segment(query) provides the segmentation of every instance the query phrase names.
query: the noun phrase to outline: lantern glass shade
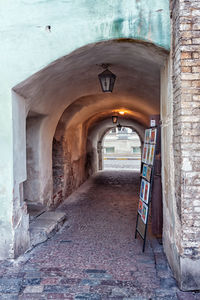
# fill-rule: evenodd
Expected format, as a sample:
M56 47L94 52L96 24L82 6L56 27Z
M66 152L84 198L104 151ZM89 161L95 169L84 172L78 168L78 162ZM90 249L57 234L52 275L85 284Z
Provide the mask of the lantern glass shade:
M119 123L117 126L119 132L120 130L121 132L122 127Z
M113 124L116 124L118 120L118 116L112 116L112 120Z
M107 69L98 75L101 86L103 92L112 92L113 90L114 84L116 79L116 75L111 72L111 71Z

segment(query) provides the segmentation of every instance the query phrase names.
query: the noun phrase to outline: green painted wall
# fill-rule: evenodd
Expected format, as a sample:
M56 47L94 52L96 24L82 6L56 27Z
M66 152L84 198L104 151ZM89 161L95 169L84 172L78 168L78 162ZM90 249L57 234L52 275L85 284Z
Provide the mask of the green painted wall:
M169 0L5 0L0 0L0 36L1 40L0 49L0 53L3 63L6 62L5 68L8 70L8 80L12 79L13 85L24 79L56 59L71 52L76 49L87 44L98 42L104 40L120 38L133 38L150 41L167 49L170 47L170 33ZM51 25L51 32L45 29L46 25ZM22 66L14 73L19 64Z

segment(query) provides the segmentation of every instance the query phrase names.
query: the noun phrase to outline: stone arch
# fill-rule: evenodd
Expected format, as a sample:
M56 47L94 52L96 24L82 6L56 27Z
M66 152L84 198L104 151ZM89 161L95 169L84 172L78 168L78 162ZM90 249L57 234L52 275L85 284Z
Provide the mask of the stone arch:
M114 127L111 121L111 115L110 117L103 120L95 125L90 131L88 135L88 138L87 153L92 153L90 154L93 159L91 162L90 166L91 170L91 174L95 173L96 171L104 169L103 168L103 163L102 146L102 142L104 137L107 133L108 131ZM141 143L141 145L143 145L144 137L144 131L146 127L141 124L138 123L131 119L127 118L125 119L121 118L122 121L123 119L123 125L132 129L137 133L140 139Z
M52 157L52 142L55 149L56 141L52 139L57 135L56 129L63 126L67 131L68 140L71 136L69 160L73 160L72 164L68 165L69 177L73 178L73 172L79 172L79 178L69 182L67 191L74 191L94 170L89 170L86 157L87 151L87 136L89 131L95 123L111 114L116 109L125 108L130 112L132 119L144 126L148 126L150 114L159 114L160 108L160 70L165 64L168 54L166 50L147 42L142 42L137 40L123 39L87 45L66 56L59 59L13 88L13 102L17 112L20 103L25 112L24 117L16 114L14 122L18 122L20 117L20 130L15 132L17 139L19 132L25 134L25 127L26 115L28 123L30 118L41 119L35 129L31 144L33 145L34 139L38 136L37 150L39 155L35 155L33 164L38 164L37 168L40 175L40 182L37 186L38 201L47 206L57 205L60 200L53 202ZM106 56L110 62L112 71L118 76L114 92L108 95L102 94L97 77L102 70L99 66ZM19 160L24 176L22 180L16 177L16 181L20 186L26 179L27 167L25 157L20 156ZM26 200L31 200L26 187L32 183L36 178L28 176L29 184L24 184ZM27 213L21 210L22 218L26 219ZM74 137L83 142L77 146ZM67 119L67 128L63 122L64 115ZM24 141L20 146L26 148ZM63 189L63 182L59 180ZM68 194L61 194L63 198ZM17 203L19 196L15 198ZM25 227L28 228L27 220ZM88 168L87 173L85 166ZM27 138L29 139L27 130Z
M123 127L132 129L137 135L139 139L140 143L140 149L142 149L142 146L144 142L144 128L141 133L140 130L140 128L137 128L137 126L133 121L133 125L131 125L132 122L129 121L128 123L129 123L128 125L124 124L122 125ZM98 143L101 145L101 153L99 153L98 161L99 163L98 165L102 168L99 168L99 170L103 170L104 168L104 163L102 149L103 151L103 146L102 146L104 139L108 133L114 127L110 127L112 128L106 130L101 137L101 138Z
M99 119L99 115L95 113L96 117L89 126L86 124L91 122L92 117L88 119L88 113L83 115L83 126L77 126L77 124L73 125L74 119L76 120L76 112L74 117L71 114L74 109L74 105L77 106L76 102L63 112L63 114L57 126L53 140L53 178L54 188L52 205L56 206L68 196L83 182L91 175L98 171L98 143L101 142L106 131L112 127L111 120L110 112L103 112L104 117ZM128 126L139 132L142 142L144 137L144 126L128 118L128 115L127 118L123 120L124 124L128 124ZM80 114L84 107L81 108L79 106L78 114ZM75 146L72 140L76 139ZM80 144L81 151L77 149ZM95 114L92 110L91 114ZM76 101L80 103L80 100Z

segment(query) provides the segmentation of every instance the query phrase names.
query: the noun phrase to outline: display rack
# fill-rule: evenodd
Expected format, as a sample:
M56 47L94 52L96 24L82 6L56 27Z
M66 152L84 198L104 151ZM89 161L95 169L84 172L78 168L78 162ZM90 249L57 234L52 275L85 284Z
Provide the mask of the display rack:
M145 250L146 239L148 222L150 207L152 192L153 185L155 157L156 149L156 145L158 133L158 127L152 127L145 130L145 137L142 155L141 176L140 190L139 195L139 200L137 214L136 227L135 234L135 238L137 238L137 233L143 240L143 253Z

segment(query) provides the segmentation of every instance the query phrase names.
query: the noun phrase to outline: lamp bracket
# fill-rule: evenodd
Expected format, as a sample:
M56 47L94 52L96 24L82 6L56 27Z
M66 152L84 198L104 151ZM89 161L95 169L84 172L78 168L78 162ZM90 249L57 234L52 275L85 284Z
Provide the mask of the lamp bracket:
M112 65L109 63L104 63L100 64L97 64L97 66L104 68L102 69L107 69Z

